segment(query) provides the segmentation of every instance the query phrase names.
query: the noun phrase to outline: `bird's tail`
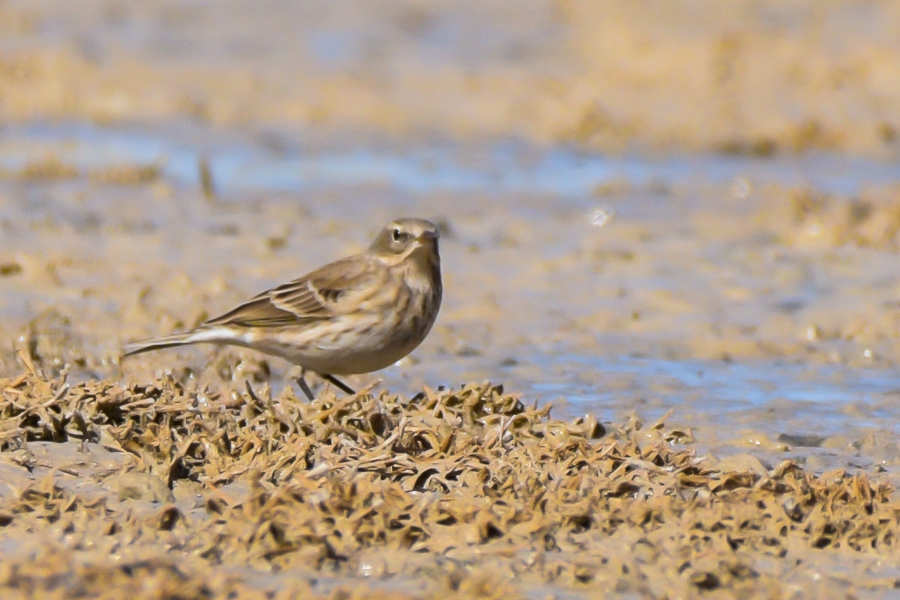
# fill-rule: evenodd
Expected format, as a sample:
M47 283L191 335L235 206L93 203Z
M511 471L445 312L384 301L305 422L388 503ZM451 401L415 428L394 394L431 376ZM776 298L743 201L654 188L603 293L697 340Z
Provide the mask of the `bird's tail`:
M122 348L122 356L129 356L155 350L197 343L195 336L196 332L192 331L169 335L164 337L157 338L126 344Z
M202 326L193 330L162 337L124 345L122 349L122 357L155 350L198 343L220 343L240 345L244 345L242 341L236 332L227 328L210 326Z

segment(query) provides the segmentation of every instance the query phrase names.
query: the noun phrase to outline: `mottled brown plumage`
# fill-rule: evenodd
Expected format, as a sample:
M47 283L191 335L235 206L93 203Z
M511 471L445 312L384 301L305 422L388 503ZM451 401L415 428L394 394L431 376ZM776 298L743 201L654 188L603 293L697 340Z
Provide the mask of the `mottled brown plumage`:
M298 279L263 292L246 302L190 331L128 345L123 348L124 356L170 347L199 343L212 343L242 346L284 358L308 370L318 373L348 393L353 391L333 376L371 372L389 366L412 351L427 336L439 311L442 294L437 228L433 223L420 219L398 219L384 228L366 252L328 264ZM302 375L298 381L308 397L312 395Z

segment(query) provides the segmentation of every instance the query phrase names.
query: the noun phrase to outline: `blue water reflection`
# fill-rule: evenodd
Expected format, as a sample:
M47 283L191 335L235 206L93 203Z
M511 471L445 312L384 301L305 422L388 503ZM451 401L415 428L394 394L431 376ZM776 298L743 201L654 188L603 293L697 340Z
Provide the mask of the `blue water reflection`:
M402 151L353 146L340 150L309 151L289 146L276 148L256 138L196 141L205 137L167 132L156 134L137 129L105 128L88 124L38 124L27 126L9 126L0 131L0 167L12 171L51 155L78 168L88 169L117 164L159 164L165 176L188 185L198 185L198 160L207 159L219 188L235 199L246 190L299 190L377 184L411 192L492 190L506 192L545 193L577 198L591 195L598 185L620 181L636 186L694 183L727 184L741 177L759 183L812 186L823 191L842 194L857 194L863 187L896 182L896 165L823 154L784 156L773 159L725 155L700 155L647 157L588 154L565 148L540 150L510 141L475 151L443 141Z

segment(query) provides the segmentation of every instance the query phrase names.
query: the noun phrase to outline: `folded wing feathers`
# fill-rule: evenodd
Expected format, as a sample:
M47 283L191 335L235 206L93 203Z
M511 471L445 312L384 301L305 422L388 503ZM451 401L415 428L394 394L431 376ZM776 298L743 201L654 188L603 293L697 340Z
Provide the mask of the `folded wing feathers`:
M301 278L268 290L226 313L206 322L203 326L232 325L251 327L274 327L331 318L340 312L335 306L346 295L360 288L368 288L372 277L370 265L357 260L349 261L345 259L328 265Z

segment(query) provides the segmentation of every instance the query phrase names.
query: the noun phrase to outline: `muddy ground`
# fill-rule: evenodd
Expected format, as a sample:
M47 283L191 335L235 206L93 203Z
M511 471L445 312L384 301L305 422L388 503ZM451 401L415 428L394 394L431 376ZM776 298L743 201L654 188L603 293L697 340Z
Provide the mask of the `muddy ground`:
M664 597L848 597L874 597L899 585L896 573L898 504L890 487L863 474L837 470L813 476L788 459L769 470L751 459L721 463L696 455L690 433L658 423L608 427L589 417L567 422L551 419L548 410L524 405L519 398L489 385L439 392L429 389L409 399L382 393L336 398L329 393L308 404L287 393L274 400L267 386L225 396L166 378L151 385L90 382L69 386L64 378L49 380L25 359L23 375L3 381L1 521L4 554L0 582L5 597L179 598L442 597L478 598L593 597L597 595Z
M900 444L898 388L900 177L897 170L900 118L900 6L893 2L525 2L512 5L459 2L326 3L44 2L0 2L0 585L2 598L449 598L885 598L900 585L898 545ZM246 350L194 348L119 359L121 343L190 327L266 288L365 247L382 224L405 214L432 218L441 225L445 299L438 323L420 350L381 374L349 378L361 395L346 397L316 381L317 401L298 400L293 367Z

